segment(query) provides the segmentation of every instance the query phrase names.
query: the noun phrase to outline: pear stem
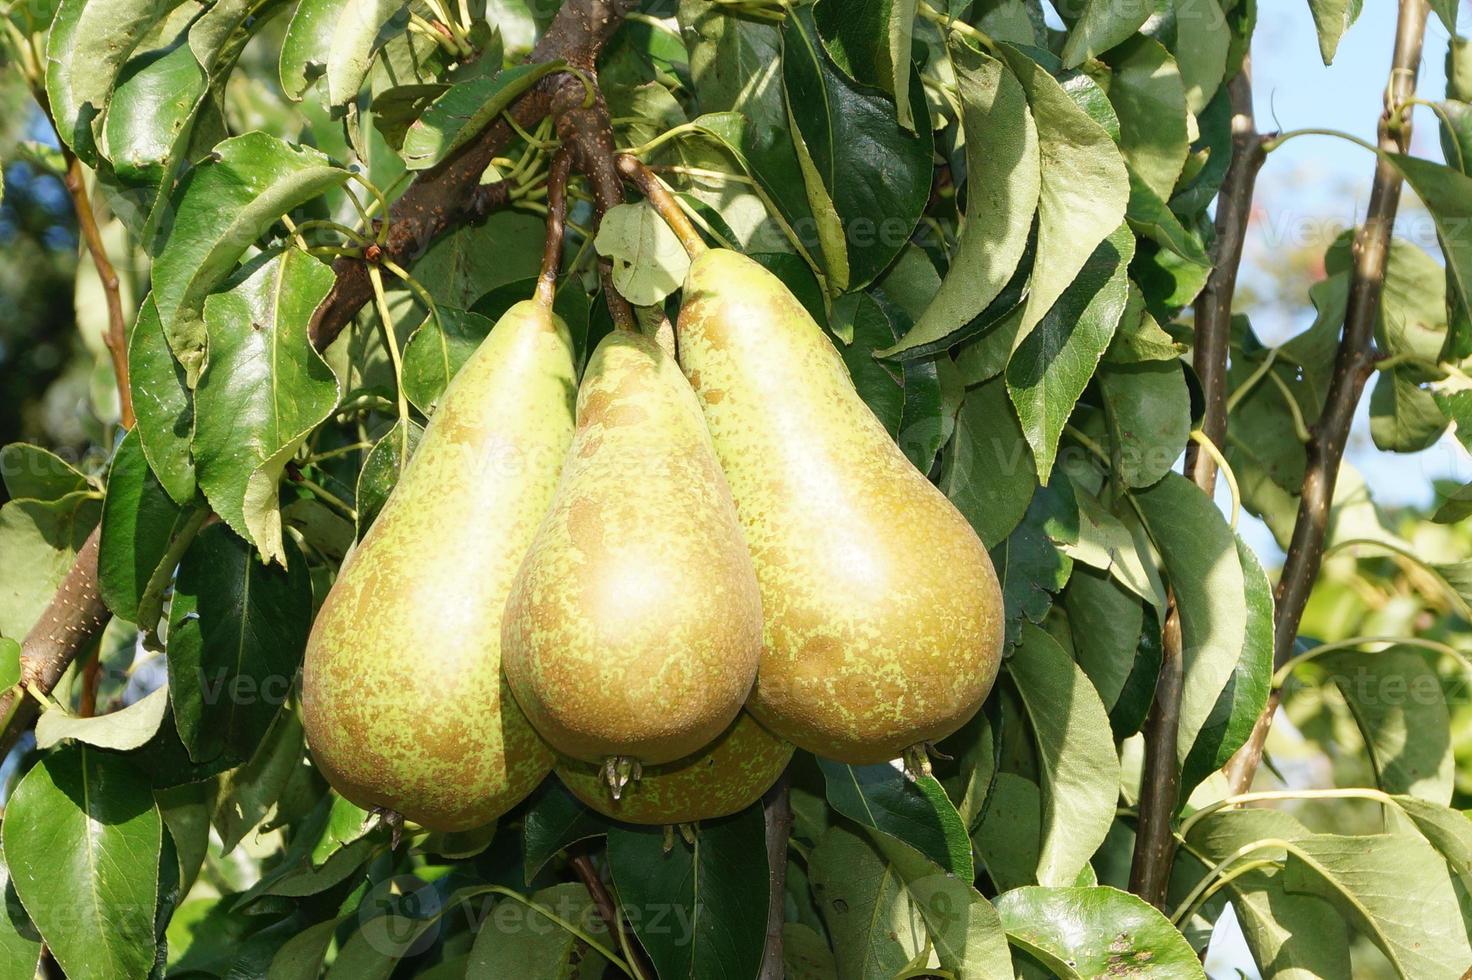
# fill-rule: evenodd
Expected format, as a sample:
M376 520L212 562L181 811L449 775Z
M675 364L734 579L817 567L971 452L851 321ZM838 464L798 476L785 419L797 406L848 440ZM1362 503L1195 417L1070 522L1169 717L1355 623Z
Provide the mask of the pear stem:
M692 258L704 253L708 247L693 224L673 197L668 188L658 176L643 163L629 154L619 154L616 162L620 174L635 184L650 204L671 229Z
M567 204L566 193L571 163L571 159L565 150L559 149L552 158L546 185L547 203L546 237L535 296L536 302L546 310L552 309L561 259L566 223Z

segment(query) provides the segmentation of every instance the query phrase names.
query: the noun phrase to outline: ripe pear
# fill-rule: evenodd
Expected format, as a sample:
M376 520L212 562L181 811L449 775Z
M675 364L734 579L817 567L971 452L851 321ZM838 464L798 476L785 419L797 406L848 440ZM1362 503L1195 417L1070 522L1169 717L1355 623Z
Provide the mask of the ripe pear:
M964 517L907 459L858 394L836 349L785 285L753 260L729 250L711 249L693 259L676 328L680 361L699 399L740 514L759 579L765 619L764 654L749 709L770 731L813 753L856 765L886 761L956 731L977 711L992 685L1001 659L1004 603L988 553Z
M653 339L618 331L604 339L588 364L578 398L576 432L555 498L526 557L507 603L502 643L505 671L517 700L538 731L562 754L589 763L615 762L633 770L679 760L709 744L731 724L750 690L760 656L762 621L757 581L729 491L691 388L672 358Z
M431 830L454 831L485 825L527 796L550 771L554 756L516 705L501 673L501 619L510 584L552 498L574 427L575 365L567 326L546 307L528 300L509 309L451 382L390 498L358 547L347 559L316 620L305 656L303 687L304 722L315 762L335 789L360 807L386 807Z
M765 729L743 710L732 725L710 745L690 757L667 764L645 768L639 781L623 789L618 798L613 798L598 766L560 758L554 770L567 788L589 807L611 818L635 824L656 825L687 823L717 818L740 811L760 798L779 778L793 755L795 747Z

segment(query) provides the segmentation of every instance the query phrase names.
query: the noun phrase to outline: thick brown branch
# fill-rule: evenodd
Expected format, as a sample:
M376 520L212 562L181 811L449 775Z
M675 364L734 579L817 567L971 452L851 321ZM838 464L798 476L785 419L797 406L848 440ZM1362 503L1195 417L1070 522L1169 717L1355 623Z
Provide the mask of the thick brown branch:
M540 265L535 297L546 309L550 309L554 299L562 253L566 222L566 194L570 165L570 158L566 151L559 149L554 156L549 171L547 186L547 203L548 211L543 255Z
M1400 171L1378 155L1365 221L1356 234L1352 248L1353 263L1345 323L1325 404L1307 447L1307 463L1293 535L1275 595L1276 605L1274 648L1275 670L1291 658L1301 620L1321 565L1336 481L1358 401L1374 366L1373 328L1378 312L1392 232L1402 185ZM1410 143L1410 120L1400 111L1414 95L1428 11L1426 0L1401 0L1391 73L1379 126L1379 146L1385 151L1405 153ZM1226 767L1233 793L1246 792L1260 763L1264 744L1279 697L1275 691L1251 736Z
M597 230L605 213L625 200L622 184L615 161L616 148L609 115L601 92L595 90L591 104L580 105L560 115L557 124L559 136L572 154L575 167L588 181L593 193L594 222L593 231ZM638 330L638 324L631 306L615 287L612 278L612 265L608 259L599 257L600 279L611 316L616 327L623 330Z
M1142 772L1136 838L1129 885L1130 891L1158 907L1163 907L1166 899L1175 849L1172 821L1178 802L1180 778L1177 749L1180 705L1184 675L1179 615L1173 595L1162 632L1162 664L1155 691L1155 700L1144 726L1145 758Z
M500 184L481 186L479 180L494 156L513 141L515 132L504 120L496 120L443 163L419 175L391 207L385 257L405 267L417 260L435 239L448 230L481 219L492 210L507 203L509 189ZM637 0L567 0L529 57L533 63L561 60L588 76L594 71L599 51ZM320 350L330 344L373 294L366 264L358 258L340 258L334 265L336 283L314 315L310 328L312 343ZM548 75L518 99L509 111L523 128L533 128L549 114L558 119L582 106L587 93L581 77L568 71Z
M100 527L87 537L68 573L22 644L22 685L0 697L0 718L6 718L4 731L0 735L0 757L4 756L36 718L39 705L23 692L27 685L48 694L79 654L93 642L111 617L99 593L97 568Z

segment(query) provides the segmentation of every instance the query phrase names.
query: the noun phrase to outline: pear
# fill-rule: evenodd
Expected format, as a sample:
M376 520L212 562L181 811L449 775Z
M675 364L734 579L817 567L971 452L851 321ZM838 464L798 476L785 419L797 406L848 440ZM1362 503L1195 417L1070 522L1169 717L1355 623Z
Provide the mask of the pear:
M688 272L676 330L680 362L696 393L735 499L758 574L765 617L764 654L749 709L770 731L813 753L856 765L892 760L952 733L973 716L994 683L1003 644L1003 601L990 557L964 516L911 464L857 393L843 362L822 330L782 282L754 261L730 250L712 249L696 256Z
M562 754L588 763L615 762L623 773L684 758L710 743L731 724L750 690L760 656L762 623L757 581L731 498L694 395L674 360L649 337L618 331L604 339L589 362L578 397L576 432L555 497L521 568L507 603L502 642L505 671L518 702L539 732Z
M465 830L489 823L529 794L550 771L554 757L517 706L501 676L501 616L514 576L552 497L574 428L575 365L567 327L546 305L529 301L511 307L452 381L396 487L371 528L344 565L315 622L306 652L303 682L304 721L314 760L334 788L360 807L386 807L433 831Z
M667 764L645 768L639 781L623 790L617 798L612 798L599 767L566 759L559 760L554 770L565 786L586 805L608 817L630 823L650 825L689 823L721 817L740 811L759 799L779 778L794 753L792 744L775 737L743 710L732 725L710 745L690 757Z

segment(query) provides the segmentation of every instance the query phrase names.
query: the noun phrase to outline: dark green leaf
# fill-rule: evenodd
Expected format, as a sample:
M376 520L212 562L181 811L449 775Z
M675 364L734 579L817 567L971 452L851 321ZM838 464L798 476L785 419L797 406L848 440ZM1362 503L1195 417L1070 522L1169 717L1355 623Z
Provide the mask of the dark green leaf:
M399 477L403 467L412 455L425 429L411 419L407 424L407 440L404 436L404 423L398 420L378 441L369 452L359 473L356 490L357 532L360 541L386 502Z
M168 651L171 697L178 729L194 760L205 761L228 749L245 758L255 749L290 692L303 653L312 616L312 590L305 562L290 543L286 544L292 559L287 570L262 564L248 544L220 524L203 530L187 551L180 566L171 612Z
M278 801L292 776L301 766L305 740L301 722L294 710L279 711L264 738L259 738L247 763L231 770L220 782L212 821L220 835L222 852L229 853L243 838L246 833L258 826ZM255 886L262 890L274 883L269 875ZM284 859L278 871L290 871L290 863ZM281 894L304 894L304 891L282 891Z
M152 283L160 321L171 350L184 366L189 385L196 383L207 359L207 336L203 318L205 299L229 273L239 259L283 214L347 180L348 174L315 150L289 145L263 132L251 132L218 143L210 159L188 173L175 192L169 224L161 230L165 243L152 266Z
M194 425L192 396L186 383L184 368L174 357L167 343L151 293L144 301L129 336L130 387L137 421L135 427L145 456L155 476L175 503L182 506L192 502L196 493L196 480L190 447Z
M1342 36L1358 17L1362 7L1362 0L1308 0L1318 34L1320 51L1324 65L1331 64Z
M1127 266L1133 249L1133 238L1122 224L1095 250L1049 310L1016 347L1006 370L1007 388L1033 453L1040 481L1046 482L1051 474L1064 425L1096 369L1113 336L1128 300Z
M699 824L693 846L678 836L667 854L662 828L612 827L609 832L608 860L623 907L642 910L632 927L662 979L754 976L760 966L768 907L764 822L761 807L755 806L730 817Z
M1185 760L1241 659L1247 634L1246 584L1234 534L1211 499L1182 475L1168 474L1150 488L1136 492L1136 498L1154 544L1160 552L1177 601L1183 638L1184 677L1177 746L1178 759ZM1180 533L1182 528L1191 528L1191 534Z
M1037 129L1042 161L1037 254L1025 310L1016 336L1026 338L1123 220L1129 196L1128 174L1113 139L1104 127L1080 108L1057 80L1020 48L1002 43L1002 53L1026 93Z
M888 835L911 847L945 871L967 880L974 877L969 839L961 818L934 777L927 776L911 779L890 764L851 766L819 758L818 763L824 775L829 803L835 810L859 824Z
M121 757L83 746L50 752L23 778L8 801L3 826L4 848L15 890L66 976L80 980L105 980L147 976L154 963L156 945L154 918L159 886L159 861L163 843L163 824L148 783Z
M440 306L465 309L490 290L509 282L530 278L537 275L545 226L539 216L524 212L504 211L493 214L483 223L461 229L438 239L415 265L414 274Z
M559 60L545 63L515 65L493 75L486 75L457 83L437 98L408 129L403 142L402 155L410 170L423 170L437 165L488 125L520 95L542 78L563 66Z
M1432 392L1422 385L1422 372L1414 369L1396 368L1378 374L1370 399L1370 430L1375 447L1388 452L1413 453L1426 449L1435 443L1446 429L1449 423Z
M536 892L529 897L534 906L548 909L555 918L521 905L501 904L485 921L476 937L467 966L461 975L467 980L501 980L506 977L521 980L565 980L578 976L598 976L608 965L604 958L563 927L560 922L569 922L606 943L611 939L585 886L577 882L565 882Z
M1060 591L1067 582L1073 566L1072 559L1055 545L1059 516L1072 521L1074 536L1078 531L1078 508L1064 480L1055 479L1054 484L1035 492L1023 520L1004 541L990 549L990 555L997 572L1003 593L1006 624L1006 645L1010 647L1017 642L1021 624L1025 621L1040 623L1051 607L1054 593Z
M828 52L835 63L855 81L883 89L896 104L897 117L901 125L913 132L916 127L909 97L911 53L916 14L917 0L889 0L856 6L827 0L814 6L816 22Z
M1033 730L1043 781L1043 826L1036 878L1044 885L1073 884L1113 824L1120 775L1119 761L1114 749L1108 715L1089 679L1052 636L1036 626L1023 624L1019 646L1004 663L1024 701Z
M1119 476L1131 487L1150 486L1167 473L1184 450L1190 433L1190 400L1182 367L1177 360L1165 361L1145 361L1128 365L1105 363L1097 374L1100 390L1105 401L1113 448L1117 453Z
M817 223L832 292L861 288L879 275L905 244L928 199L932 174L932 138L923 94L916 85L909 94L917 132L907 133L897 120L894 105L879 92L856 85L834 66L823 48L809 8L794 8L783 31L782 73L792 125L810 200L823 199L831 210L832 220Z
M329 415L339 398L338 381L308 339L308 322L335 279L329 267L297 249L289 249L249 263L228 290L208 297L203 314L211 339L211 359L196 387L194 453L199 485L216 513L239 534L255 544L265 559L286 563L277 486L285 467L310 432Z
M490 332L493 322L486 317L442 305L438 310L438 318L430 315L412 334L403 351L403 378L406 395L414 405L427 415L431 414L437 401L455 374Z
M1093 569L1076 569L1069 582L1064 598L1076 658L1107 709L1113 709L1135 665L1136 651L1144 621L1144 609L1138 598L1126 591L1106 574Z
M522 832L522 844L525 882L529 885L546 863L558 852L579 841L607 834L610 824L604 817L585 806L568 792L557 778L551 778L544 781L525 811Z
M963 118L967 165L965 221L945 279L913 329L898 343L880 352L880 356L903 354L908 358L930 355L969 336L969 326L982 327L977 318L1007 286L1027 246L1040 188L1038 137L1021 85L1001 62L961 45L951 49L959 91L965 111Z
M147 631L156 625L161 606L158 601L171 576L179 555L172 553L175 541L200 519L197 506L181 507L170 498L146 462L137 430L127 433L114 455L103 509L98 564L99 591L109 608L117 615ZM160 594L145 605L145 595L156 590Z
M889 863L872 841L839 824L829 829L810 855L809 866L815 902L832 940L839 976L847 980L889 980L903 973L906 966L926 947L927 937L923 918L896 868Z
M1112 50L1107 59L1109 71L1090 71L1090 76L1103 86L1119 121L1121 150L1131 173L1159 199L1169 199L1185 164L1188 150L1187 112L1184 88L1176 62L1157 40L1136 35Z
M33 977L39 968L43 945L40 935L25 910L15 890L4 854L0 850L0 973L8 977L24 978Z
M954 436L945 454L939 486L969 521L987 548L993 548L1011 534L1025 514L1038 484L1031 454L1001 380L994 379L967 391L957 418Z

